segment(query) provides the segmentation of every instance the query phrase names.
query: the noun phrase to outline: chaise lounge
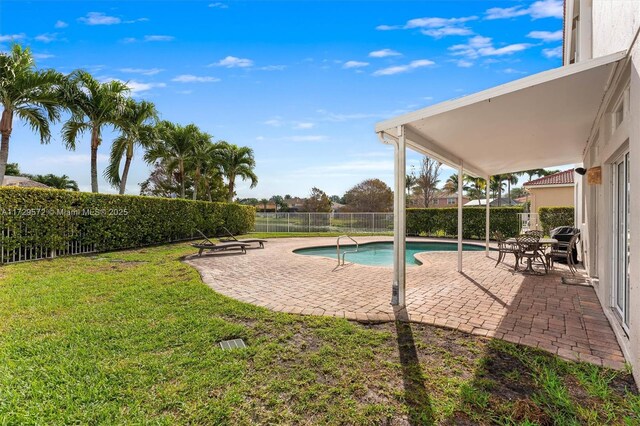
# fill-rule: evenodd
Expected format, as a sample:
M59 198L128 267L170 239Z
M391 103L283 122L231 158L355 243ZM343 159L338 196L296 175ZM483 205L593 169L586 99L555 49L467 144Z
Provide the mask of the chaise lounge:
M191 246L199 249L198 255L200 258L205 250L210 251L225 251L229 249L234 249L239 248L243 254L246 254L246 247L250 245L249 243L237 241L228 241L217 243L215 243L208 239L205 234L199 230L195 230L205 239L203 241L196 243L192 243Z
M227 228L223 227L222 227L228 235L228 237L220 238L220 241L224 243L231 242L251 243L258 243L260 248L264 248L264 243L268 241L264 239L243 239L239 240L235 238L235 237Z

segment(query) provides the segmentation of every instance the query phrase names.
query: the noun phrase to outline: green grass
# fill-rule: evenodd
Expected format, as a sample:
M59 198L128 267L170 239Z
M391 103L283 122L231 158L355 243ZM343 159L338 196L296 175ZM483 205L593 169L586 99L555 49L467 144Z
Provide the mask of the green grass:
M617 372L588 365L567 362L533 349L425 325L401 323L361 324L340 319L279 314L220 296L202 283L196 271L179 260L194 249L181 244L88 256L11 265L0 268L0 424L204 424L227 425L276 424L488 424L520 425L549 424L638 424L640 401L629 372ZM232 338L244 338L249 348L245 350L221 351L216 342Z

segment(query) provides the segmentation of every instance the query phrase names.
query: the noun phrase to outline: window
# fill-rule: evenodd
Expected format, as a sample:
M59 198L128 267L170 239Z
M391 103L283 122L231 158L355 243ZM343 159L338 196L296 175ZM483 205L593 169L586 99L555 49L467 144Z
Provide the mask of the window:
M447 204L450 205L456 205L457 203L457 199L455 198L448 198L447 200Z

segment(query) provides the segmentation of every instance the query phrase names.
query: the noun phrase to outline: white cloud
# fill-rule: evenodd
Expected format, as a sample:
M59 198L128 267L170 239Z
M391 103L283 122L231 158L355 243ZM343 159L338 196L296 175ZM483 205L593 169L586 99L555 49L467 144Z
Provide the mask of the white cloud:
M459 67L466 68L472 67L474 64L475 63L463 59L455 61L457 66Z
M456 36L461 36L470 35L474 33L468 27L443 27L441 28L429 29L425 29L421 30L422 34L436 38L440 38L453 35Z
M465 57L473 59L484 56L497 56L510 55L520 51L522 51L532 46L531 44L523 43L512 44L497 48L494 46L491 38L478 35L469 39L467 44L460 44L452 46L449 49L453 55L465 56Z
M175 77L171 80L175 82L188 83L200 83L217 82L221 80L215 77L207 76L197 76L188 74L184 74Z
M115 25L124 23L125 24L132 24L137 22L141 22L148 21L148 18L140 18L129 20L124 21L118 17L106 15L105 13L101 12L90 12L84 17L78 18L78 21L86 24L87 25Z
M469 17L450 18L430 17L418 18L409 20L403 25L381 25L375 28L378 30L385 31L401 29L419 29L422 34L432 37L437 38L448 36L461 36L474 34L472 30L464 25L467 22L477 20L478 16L467 16Z
M240 58L232 56L228 56L215 63L208 65L211 66L219 66L229 68L248 68L253 66L253 61L249 59L244 58Z
M408 72L414 69L420 68L428 66L435 64L435 62L424 59L412 61L408 64L404 65L393 66L385 68L376 71L371 75L376 76L394 75L395 74Z
M38 53L34 53L33 56L36 59L47 59L55 57L53 54Z
M133 43L137 41L136 39L132 37L130 37L122 39L122 42L125 43Z
M130 89L130 90L133 95L156 88L162 88L166 87L166 83L147 83L139 82L133 80L125 82Z
M291 136L283 138L283 140L287 141L296 142L316 142L325 140L328 138L324 135L309 135L305 136L301 135L297 135L295 136Z
M68 27L68 23L64 22L66 21L58 20L54 25L54 27L59 29L60 28L64 28Z
M264 71L281 71L287 68L287 66L285 65L267 65L269 66L264 66L257 69Z
M88 25L111 25L120 24L122 21L119 17L109 16L101 12L90 12L84 17L78 18L79 21L84 23Z
M0 42L15 41L17 41L25 38L27 34L21 33L17 34L8 34L0 35Z
M558 46L554 48L547 48L542 50L544 56L548 58L561 58L563 53L563 50L562 46Z
M283 124L282 120L278 117L277 117L270 119L263 122L263 124L273 127L279 127L283 125Z
M349 61L348 61L343 64L343 68L348 69L365 67L369 65L369 63L360 61L351 60Z
M228 7L228 5L220 2L214 2L216 3L211 3L207 6L211 8L227 9Z
M528 72L519 70L512 68L507 68L503 70L504 73L509 74L528 74L526 73Z
M558 41L563 39L563 30L559 30L554 32L546 31L531 31L527 36L527 37L541 40L545 42Z
M57 33L44 33L46 34L42 34L35 37L35 40L46 43L49 43L57 40Z
M147 69L139 68L121 68L119 71L126 73L140 74L148 76L149 76L155 75L165 70L158 68L151 68Z
M39 157L35 160L39 164L72 165L70 166L83 165L88 165L90 162L90 155L86 154L65 154L61 155L52 155ZM97 158L98 162L106 162L109 160L109 156L105 154L97 154Z
M562 18L564 10L563 7L563 0L538 0L533 3L527 8L521 6L517 6L506 8L501 8L497 7L488 9L485 13L485 19L491 20L496 19L504 19L513 18L526 15L530 15L532 19L550 18Z
M144 41L148 42L167 41L171 41L175 39L175 37L167 35L147 35L144 37Z
M401 53L391 49L386 48L379 50L373 51L368 54L369 57L377 58L381 58L393 56L401 56Z
M295 124L293 128L296 129L304 130L307 129L311 129L315 127L315 123L309 122L299 122Z

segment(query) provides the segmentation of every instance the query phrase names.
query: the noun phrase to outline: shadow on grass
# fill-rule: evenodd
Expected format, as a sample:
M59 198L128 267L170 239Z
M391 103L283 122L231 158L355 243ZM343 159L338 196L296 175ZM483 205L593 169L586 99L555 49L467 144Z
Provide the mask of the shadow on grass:
M409 423L412 425L430 425L434 423L433 409L430 398L425 385L426 379L424 372L420 364L412 330L406 310L394 308L395 321L397 341L403 381L405 402L408 408L409 414Z

